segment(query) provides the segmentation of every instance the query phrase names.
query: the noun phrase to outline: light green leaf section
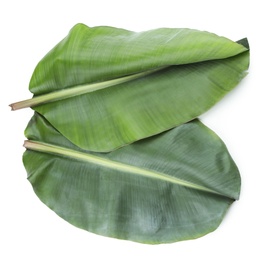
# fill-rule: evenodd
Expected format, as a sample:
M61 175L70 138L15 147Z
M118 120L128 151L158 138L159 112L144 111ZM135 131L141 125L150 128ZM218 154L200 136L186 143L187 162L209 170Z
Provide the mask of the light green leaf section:
M221 59L233 56L243 52L247 51L247 48L226 38L218 36L212 33L189 29L162 28L143 32L134 32L122 29L104 26L96 27L91 28L83 24L78 24L71 29L67 37L52 49L38 64L32 76L30 84L30 91L37 95L77 85L109 80L127 75L149 70L160 67L173 65L186 64L208 60Z
M240 44L211 33L188 29L174 29L164 28L138 33L110 27L98 27L90 28L79 23L72 29L67 37L62 41L41 60L34 71L30 84L30 90L34 93L36 98L43 99L42 94L51 95L54 100L63 99L53 102L43 101L47 104L32 107L42 115L69 140L83 149L100 152L108 152L133 142L159 133L194 119L206 111L237 85L246 74L249 60L249 55L246 40ZM88 90L90 83L91 93L83 94L82 89ZM65 97L56 98L67 90L69 94ZM110 84L111 80L117 85Z
M182 240L196 238L215 230L219 225L231 203L239 197L240 187L240 177L236 166L222 141L209 129L197 120L185 124L159 135L139 141L107 154L87 152L74 145L65 138L40 115L35 114L25 132L28 139L25 143L27 150L24 154L23 160L28 174L28 178L39 198L60 216L72 224L76 226L101 235L140 242L153 244L174 242Z

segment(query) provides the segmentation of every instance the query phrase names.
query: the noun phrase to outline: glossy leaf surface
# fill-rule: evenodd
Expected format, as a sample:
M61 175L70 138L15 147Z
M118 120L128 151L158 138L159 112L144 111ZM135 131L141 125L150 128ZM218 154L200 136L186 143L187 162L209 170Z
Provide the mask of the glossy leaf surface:
M62 41L41 60L35 70L30 83L30 90L37 96L59 90L68 89L90 83L103 82L160 68L160 70L133 80L103 89L76 96L34 107L35 110L41 114L68 139L79 147L88 150L102 152L110 151L135 141L161 132L191 120L206 111L237 85L240 80L245 76L248 66L249 54L246 39L240 44L210 33L187 29L170 29L164 28L145 32L137 33L110 27L96 27L92 28L79 24L74 27L66 38Z
M86 152L71 143L49 124L42 116L35 114L25 132L27 139L31 139L24 144L28 149L24 154L23 160L28 174L28 178L39 198L60 216L69 222L76 226L101 235L145 243L158 244L196 238L206 234L216 229L233 201L239 197L240 187L240 177L237 168L222 141L209 129L197 120L182 125L164 133L139 141L107 154Z

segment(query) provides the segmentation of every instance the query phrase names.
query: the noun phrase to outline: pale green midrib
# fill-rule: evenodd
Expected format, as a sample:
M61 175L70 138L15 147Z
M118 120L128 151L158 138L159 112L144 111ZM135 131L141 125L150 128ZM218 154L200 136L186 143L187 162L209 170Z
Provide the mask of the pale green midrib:
M106 81L94 83L79 85L64 89L60 90L34 97L33 98L10 104L12 110L16 110L28 107L32 107L43 104L69 98L88 93L103 89L109 87L128 82L133 80L138 79L163 69L167 67L161 67L156 69L155 69L138 73L131 75L118 78Z
M62 147L42 142L26 140L24 143L24 147L27 149L36 151L41 152L54 154L68 157L87 162L101 166L133 174L144 176L151 178L155 178L160 180L169 182L183 186L203 191L223 196L229 197L225 195L203 186L192 183L169 175L163 173L141 168L135 166L113 161L93 155Z

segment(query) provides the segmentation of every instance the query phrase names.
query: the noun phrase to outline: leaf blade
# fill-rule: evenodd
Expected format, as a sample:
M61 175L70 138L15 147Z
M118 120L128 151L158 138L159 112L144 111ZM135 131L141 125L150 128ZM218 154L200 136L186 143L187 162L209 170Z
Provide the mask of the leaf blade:
M110 80L115 81L129 77L134 77L140 73L148 74L144 77L90 93L77 96L69 95L67 99L60 100L32 108L41 114L70 141L84 149L99 152L108 152L133 142L162 132L194 119L206 111L233 89L244 76L248 67L249 59L248 45L245 38L240 44L210 33L187 29L175 29L163 28L146 32L136 33L121 29L109 27L96 27L92 28L79 24L74 27L66 38L44 57L37 66L30 82L30 89L35 95L35 99L42 99L41 94L47 93L54 96L60 92L72 91L75 86L91 83L98 84L106 84ZM160 68L165 65L166 68L150 74L148 70Z
M245 75L244 71L248 64L248 53L242 53L242 54L223 60L200 63L178 66L173 66L159 71L148 76L109 88L36 107L35 106L34 110L45 116L64 136L77 145L84 149L101 152L105 152L110 151L146 137L165 131L197 117L209 109L229 92ZM70 125L69 129L66 125Z
M104 159L132 165L136 167L161 171L170 176L181 178L193 183L205 185L210 188L217 189L223 196L168 182L129 173L124 175L119 171L76 160L28 150L25 152L23 160L28 173L28 178L40 199L60 216L74 225L98 234L145 243L166 243L195 238L212 231L219 225L230 205L239 194L240 186L240 179L238 171L225 146L215 134L196 120L158 136L146 139L127 146L107 154L87 153ZM36 114L26 129L26 136L34 141L39 140L86 153L68 141L42 117Z

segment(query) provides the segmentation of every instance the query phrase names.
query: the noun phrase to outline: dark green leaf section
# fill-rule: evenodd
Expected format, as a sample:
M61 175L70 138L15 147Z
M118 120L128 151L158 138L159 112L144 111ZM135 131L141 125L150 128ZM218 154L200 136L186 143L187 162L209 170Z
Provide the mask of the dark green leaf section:
M72 151L83 153L89 157L105 161L103 165L62 155L27 150L24 154L23 160L28 174L28 178L40 199L60 216L76 226L101 235L151 244L174 242L180 240L197 238L216 229L220 223L231 203L238 198L240 189L240 178L237 168L222 141L209 129L197 120L188 123L156 136L142 140L107 154L88 153L69 142L40 115L35 114L25 132L28 139L68 148ZM143 171L160 173L167 176L207 188L218 194L155 178L131 173L132 168L137 168ZM110 167L117 164L124 165L128 170L123 171L116 167Z

